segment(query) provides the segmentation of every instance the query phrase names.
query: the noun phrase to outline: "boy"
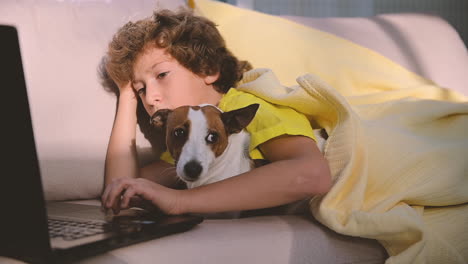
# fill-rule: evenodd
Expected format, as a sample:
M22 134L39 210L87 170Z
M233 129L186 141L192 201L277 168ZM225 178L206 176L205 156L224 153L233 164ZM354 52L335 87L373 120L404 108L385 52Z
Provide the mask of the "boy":
M175 13L164 10L155 13L153 17L133 23L129 22L118 31L110 44L105 64L106 74L117 84L118 108L109 143L106 160L105 187L102 197L103 208L110 208L116 213L131 206L140 206L143 201L149 202L167 214L204 213L251 210L276 206L304 199L314 195L326 193L331 188L331 177L327 162L317 147L309 121L301 114L291 109L273 105L251 94L238 91L233 88L244 72L250 68L247 63L238 61L227 48L213 22L185 11ZM177 178L172 164L160 159L143 168L138 168L135 140L136 123L155 148L162 148L151 137L151 131L147 126L150 116L159 109L171 109L184 105L198 105L203 103L216 105L226 112L253 103L259 103L260 107L254 119L247 129L251 136L251 156L268 160L269 164L225 180L192 189L175 189Z

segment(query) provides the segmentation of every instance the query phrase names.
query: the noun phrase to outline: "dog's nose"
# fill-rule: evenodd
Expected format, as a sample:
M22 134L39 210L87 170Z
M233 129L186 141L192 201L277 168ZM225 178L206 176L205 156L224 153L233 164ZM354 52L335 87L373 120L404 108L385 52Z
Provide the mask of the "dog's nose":
M197 161L193 160L189 162L184 166L184 171L187 177L191 179L192 180L196 180L200 174L202 170L202 166Z

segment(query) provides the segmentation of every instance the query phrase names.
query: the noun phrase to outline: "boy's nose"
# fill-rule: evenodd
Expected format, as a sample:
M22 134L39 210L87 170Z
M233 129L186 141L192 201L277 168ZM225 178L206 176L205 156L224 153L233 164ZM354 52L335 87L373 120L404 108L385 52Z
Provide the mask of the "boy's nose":
M155 106L161 99L161 95L158 88L154 85L148 85L146 88L146 92L145 99L147 104L153 106Z

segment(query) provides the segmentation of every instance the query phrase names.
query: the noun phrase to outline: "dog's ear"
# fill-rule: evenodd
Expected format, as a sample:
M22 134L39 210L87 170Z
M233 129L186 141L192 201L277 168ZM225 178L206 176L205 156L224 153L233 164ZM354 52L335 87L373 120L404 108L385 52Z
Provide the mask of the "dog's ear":
M231 111L222 113L221 118L224 124L226 129L229 134L238 133L248 125L253 119L259 107L259 104L251 104L249 106Z
M150 124L154 127L159 129L163 129L166 125L168 115L173 111L169 109L161 109L159 110L153 114L150 120Z

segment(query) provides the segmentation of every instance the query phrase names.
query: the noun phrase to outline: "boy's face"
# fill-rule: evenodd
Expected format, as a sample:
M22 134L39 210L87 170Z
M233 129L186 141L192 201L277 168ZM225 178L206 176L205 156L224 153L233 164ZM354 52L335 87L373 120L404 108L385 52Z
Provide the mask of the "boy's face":
M162 49L150 46L146 48L139 56L136 61L133 69L135 78L132 83L133 87L137 92L142 101L147 112L151 116L159 109L173 109L185 105L197 105L207 103L217 105L222 95L215 90L212 84L217 80L219 74L202 77L195 74L188 69L184 67L176 60Z

